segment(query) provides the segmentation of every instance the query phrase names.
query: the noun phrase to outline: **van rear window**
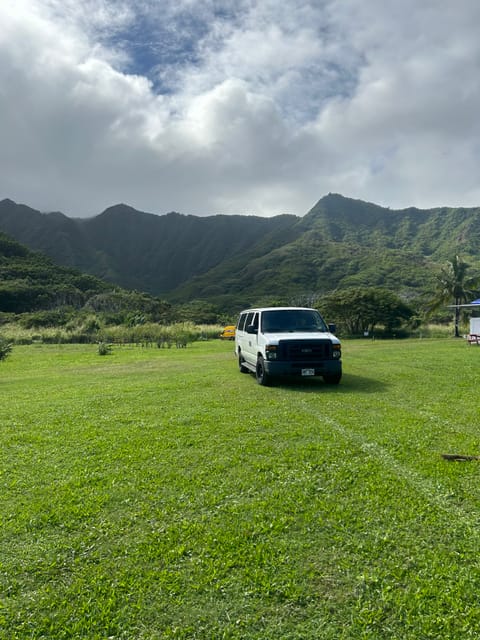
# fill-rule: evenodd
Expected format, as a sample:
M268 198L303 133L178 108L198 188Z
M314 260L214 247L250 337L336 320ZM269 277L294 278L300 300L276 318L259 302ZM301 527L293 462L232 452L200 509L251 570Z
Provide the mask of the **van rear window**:
M242 331L244 330L245 324L246 319L247 315L246 313L242 313L239 318L238 324L237 328Z
M253 321L254 313L255 312L250 312L247 314L245 326L245 331L247 328L247 327L251 325Z

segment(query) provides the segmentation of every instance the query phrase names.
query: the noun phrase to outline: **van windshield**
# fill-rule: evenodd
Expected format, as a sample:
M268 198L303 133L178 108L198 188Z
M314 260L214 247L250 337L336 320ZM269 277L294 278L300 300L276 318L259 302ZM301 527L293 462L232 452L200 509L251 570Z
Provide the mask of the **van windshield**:
M312 332L324 332L328 331L324 321L318 312L314 310L302 309L284 309L280 310L271 310L262 312L262 332L267 333L279 333L299 331Z

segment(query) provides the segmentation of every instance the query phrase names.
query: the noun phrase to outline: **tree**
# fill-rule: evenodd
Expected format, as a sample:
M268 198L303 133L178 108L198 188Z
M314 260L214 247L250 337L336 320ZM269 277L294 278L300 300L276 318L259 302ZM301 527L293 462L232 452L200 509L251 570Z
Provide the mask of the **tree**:
M382 325L386 334L401 326L402 322L408 321L413 315L412 309L392 292L379 287L373 288L363 288L352 287L335 291L323 297L319 303L322 314L330 321L334 321L350 335L361 335L367 331L371 334L378 325Z
M460 256L455 255L453 259L445 264L436 276L436 285L434 296L428 306L428 311L433 311L445 305L453 303L455 311L454 318L454 333L455 337L459 337L460 309L459 305L469 302L477 293L480 281L480 274L469 275L469 271L470 265L463 260Z

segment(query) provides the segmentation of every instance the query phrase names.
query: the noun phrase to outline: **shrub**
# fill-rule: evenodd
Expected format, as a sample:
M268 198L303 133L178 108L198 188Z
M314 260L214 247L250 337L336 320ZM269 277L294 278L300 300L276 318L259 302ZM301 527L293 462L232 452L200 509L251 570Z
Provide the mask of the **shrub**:
M12 349L12 344L10 343L6 340L2 338L0 338L0 360L3 360L7 358L10 353Z
M98 354L103 356L111 353L111 345L105 342L99 342L98 345Z

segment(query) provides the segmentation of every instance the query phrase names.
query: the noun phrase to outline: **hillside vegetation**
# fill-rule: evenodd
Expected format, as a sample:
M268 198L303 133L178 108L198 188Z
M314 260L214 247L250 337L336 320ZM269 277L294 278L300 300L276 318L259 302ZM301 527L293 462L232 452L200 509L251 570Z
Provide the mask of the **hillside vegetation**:
M125 323L131 325L154 321L171 320L171 304L141 292L126 290L74 269L57 265L48 257L38 252L34 252L0 232L0 324L15 320L19 321L24 327L31 328L66 325L70 323L75 330L71 337L80 341L85 341L87 333L97 332L99 320L105 324Z
M20 313L63 306L81 307L90 297L104 292L112 287L99 279L76 270L58 266L51 259L40 253L31 251L6 235L0 232L0 311L5 312Z
M190 279L194 275L203 273L232 256L244 254L252 246L273 236L271 243L275 247L280 241L276 236L289 237L289 230L297 220L294 216L281 216L271 219L252 216L223 216L199 217L175 213L159 216L138 211L125 205L112 206L97 217L86 219L70 219L60 213L43 214L28 207L4 199L0 204L0 229L32 249L43 252L59 264L76 268L123 287L145 291L155 295L163 295Z
M291 215L262 218L254 216L212 216L203 218L175 213L160 216L137 211L124 205L117 205L90 219L70 219L60 213L44 214L9 200L0 201L0 228L29 247L48 254L56 263L73 267L117 285L164 297L176 305L202 299L229 313L251 304L288 303L307 300L338 288L355 287L385 287L408 301L417 299L431 292L439 265L456 254L462 254L475 269L480 262L480 208L450 208L390 210L370 203L330 194L322 199L302 218Z

